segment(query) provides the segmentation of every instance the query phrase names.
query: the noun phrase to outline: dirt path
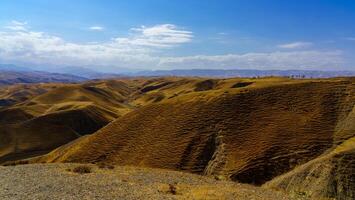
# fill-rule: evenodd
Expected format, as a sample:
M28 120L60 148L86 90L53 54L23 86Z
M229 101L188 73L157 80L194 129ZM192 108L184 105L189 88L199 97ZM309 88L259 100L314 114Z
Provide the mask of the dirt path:
M91 173L82 174L71 171L79 166L84 166L77 164L37 164L35 165L24 165L4 167L0 167L0 199L14 200L21 199L41 200L48 199L54 200L59 199L63 199L67 200L72 199L137 199L249 199L263 199L267 200L290 199L283 194L273 191L247 185L237 184L232 182L220 181L211 178L190 174L164 170L127 167L115 167L115 169L101 169L93 165L86 165L91 169Z

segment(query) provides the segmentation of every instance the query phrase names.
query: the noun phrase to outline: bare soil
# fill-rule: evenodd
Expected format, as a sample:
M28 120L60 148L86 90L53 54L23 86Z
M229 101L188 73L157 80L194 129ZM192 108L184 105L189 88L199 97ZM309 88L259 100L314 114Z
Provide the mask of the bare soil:
M4 167L0 167L0 199L15 200L21 199L38 200L50 199L54 200L59 199L63 199L68 200L73 199L98 199L102 200L109 199L193 199L253 199L276 200L291 199L282 193L266 189L243 184L225 181L219 181L212 178L202 176L179 172L157 169L138 168L128 167L120 167L116 166L115 169L101 169L95 165L81 164L33 164ZM83 167L90 168L92 172L84 174L73 172L78 166Z

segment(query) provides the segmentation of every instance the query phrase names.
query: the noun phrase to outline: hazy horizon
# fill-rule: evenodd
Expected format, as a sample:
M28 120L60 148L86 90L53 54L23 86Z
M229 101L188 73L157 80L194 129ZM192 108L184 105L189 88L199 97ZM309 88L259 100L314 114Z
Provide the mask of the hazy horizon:
M24 2L5 0L0 2L0 63L34 67L43 70L51 70L59 66L64 67L70 66L83 67L101 72L111 72L124 69L136 71L149 70L212 69L303 70L342 71L354 71L355 60L352 56L355 52L355 3L348 1L285 1L275 0L271 2L262 0L256 4L249 1L205 1L183 2L175 0L167 2L162 0L148 1L90 1L57 1L31 0Z

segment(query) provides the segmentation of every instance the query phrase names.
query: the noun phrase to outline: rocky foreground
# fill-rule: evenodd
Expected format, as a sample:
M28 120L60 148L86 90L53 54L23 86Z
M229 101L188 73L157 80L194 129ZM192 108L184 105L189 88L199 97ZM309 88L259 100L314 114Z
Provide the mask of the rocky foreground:
M151 169L127 167L120 167L72 164L36 164L32 165L20 165L16 166L0 167L0 199L14 200L21 199L34 199L39 200L46 199L50 199L54 200L59 199L120 199L249 199L262 199L269 200L294 199L282 193L253 186L226 181L217 180L213 178L205 177L186 173L156 169Z

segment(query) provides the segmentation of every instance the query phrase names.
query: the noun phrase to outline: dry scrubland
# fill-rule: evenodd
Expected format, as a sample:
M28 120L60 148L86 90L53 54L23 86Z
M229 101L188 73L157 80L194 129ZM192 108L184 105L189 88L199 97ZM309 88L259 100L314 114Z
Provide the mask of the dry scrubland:
M129 111L131 108L125 104L125 96L132 92L128 86L115 81L109 81L105 82L100 82L81 84L49 84L27 85L18 85L0 88L0 97L5 102L0 109L0 142L0 162L19 158L23 158L30 155L42 154L84 135L93 133L109 123L113 120Z
M71 170L84 166L73 164L49 164L45 165L21 165L13 167L8 167L0 168L0 199L15 200L19 199L40 200L60 200L64 199L68 200L87 199L105 200L120 199L130 200L145 199L205 199L209 200L222 199L238 200L251 199L278 200L286 200L291 199L283 193L241 184L225 181L217 181L211 178L185 173L164 170L128 167L115 167L115 169L102 169L92 165L85 165L84 168L89 168L91 172L82 174L74 172Z
M99 81L81 84L64 85L56 84L32 85L25 89L17 89L25 86L13 86L0 89L2 99L6 99L7 103L0 111L0 137L6 139L0 141L0 162L41 154L53 150L48 154L16 163L42 163L65 162L94 163L109 165L126 165L167 169L188 172L244 183L254 184L264 188L284 191L289 193L291 197L353 199L355 195L355 115L354 78L347 78L312 80L294 80L283 78L245 79L160 78ZM15 95L11 90L21 93Z

